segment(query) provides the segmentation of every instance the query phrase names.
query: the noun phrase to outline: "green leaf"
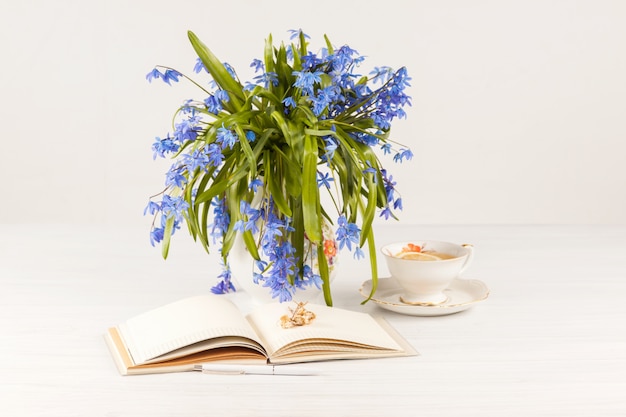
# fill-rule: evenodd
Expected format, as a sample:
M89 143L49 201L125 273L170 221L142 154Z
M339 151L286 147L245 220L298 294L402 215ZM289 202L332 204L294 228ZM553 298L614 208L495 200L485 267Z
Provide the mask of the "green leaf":
M270 91L260 86L256 86L252 92L251 97L255 96L264 98L268 100L273 104L278 106L282 105L282 103L280 99L274 94Z
M306 56L308 52L307 51L307 44L306 37L303 31L301 30L300 29L299 36L299 42L300 50L299 52L300 56ZM295 47L293 50L295 51ZM296 55L298 54L293 54Z
M194 203L198 206L205 203L209 203L214 197L224 192L228 188L230 183L225 181L218 182L213 182L213 185L203 192L198 194Z
M330 277L328 264L327 259L324 252L324 245L322 241L317 245L318 265L319 273L321 278L323 282L323 292L326 305L332 306L332 299L330 283Z
M302 177L302 194L303 216L305 231L310 241L316 244L322 241L322 233L321 229L319 189L317 185L317 165L318 149L316 140L311 135L305 135L304 140L304 152Z
M234 79L222 63L210 50L192 31L188 31L188 37L194 49L206 68L220 88L229 93L230 99L229 103L224 103L224 107L232 113L240 111L245 98L241 84Z
M305 119L299 118L298 121L310 127L315 125L318 123L318 119L310 108L303 105L299 105L294 109L293 113L299 115L303 114ZM307 130L309 129L304 129ZM313 130L315 129L310 129ZM315 135L318 136L320 135Z
M270 113L271 118L275 121L288 144L291 144L291 132L286 121L283 116L278 110L275 110Z
M282 169L277 159L272 163L271 158L273 157L270 152L265 152L264 157L264 163L266 175L265 180L266 185L269 187L269 191L273 198L275 204L279 211L288 217L292 217L292 212L287 202L285 195L285 190L283 189L281 180L285 178L285 173Z
M334 53L334 48L332 44L326 34L324 34L324 37L327 47L328 54L331 55Z
M368 193L367 200L367 204L362 217L361 239L360 244L362 246L369 235L372 227L372 223L374 219L377 200L376 186L374 182L374 174L368 174L366 181Z
M187 185L185 191L185 200L190 203L190 207L188 211L193 213L195 224L200 241L206 251L209 252L209 232L207 228L207 219L210 206L210 202L207 204L202 204L194 199L194 188L196 194L199 195L205 192L207 186L214 173L215 169L210 169L206 174L195 176ZM201 211L201 219L197 216Z
M366 236L369 236L372 225L375 215L375 211L380 200L379 195L380 190L379 185L382 185L382 191L385 195L385 205L386 203L386 193L384 189L384 185L380 173L380 167L375 154L369 146L363 146L360 152L364 161L369 162L369 165L376 170L376 173L365 174L365 187L362 191L367 200L367 204L362 217L362 227L361 240L360 244L363 245L365 241ZM378 176L378 181L375 180Z
M257 165L255 156L244 132L240 125L236 124L235 123L234 128L236 132L239 137L239 144L244 154L248 160L249 170L249 178L257 178Z
M236 181L225 191L230 219L230 224L223 238L222 249L222 256L226 262L228 254L234 243L235 238L238 232L235 230L234 226L237 222L237 221L242 219L239 202L244 199L244 196L247 185L245 181Z
M270 34L266 40L265 45L264 53L264 57L265 71L268 72L275 72L275 67L273 57L273 50L274 50L273 46L272 35Z
M173 230L174 222L174 217L169 217L166 221L162 243L162 255L165 260L167 257L169 252L170 242Z
M205 204L202 206L201 223L201 231L202 231L200 240L203 246L207 252L209 252L208 217L211 208L211 204Z
M296 164L302 164L303 159L304 147L304 130L301 124L289 120L287 121L290 132L290 137L289 148L286 148L287 156L293 159Z
M255 260L259 260L260 258L254 237L250 230L248 230L243 233L243 239L246 246L250 254Z
M372 276L372 287L368 298L360 304L364 304L370 300L376 292L378 284L378 274L376 252L376 245L375 245L373 229L370 229L367 237L368 247L370 259L370 268Z
M304 128L304 133L309 135L316 136L320 137L331 136L337 137L337 132L329 129L325 130L311 129Z
M292 225L294 229L291 235L291 241L292 247L296 250L294 255L297 261L296 267L298 271L302 271L304 260L306 256L304 252L305 240L304 235L305 235L303 218L302 207L302 201L301 196L292 196L288 199L293 213L292 221ZM290 283L294 285L295 276L290 276Z
M292 173L300 173L301 169L295 161L295 157L291 157L283 152L277 145L273 145L272 150L277 154L271 157L284 166L283 170ZM301 194L302 186L302 175L284 175L283 178L285 182L286 191L291 195L298 196ZM273 166L269 161L267 166Z
M303 55L301 51L300 53L293 53L293 69L299 71L302 69L302 66L300 57L306 55L306 51ZM298 50L292 42L291 47L292 47L292 51L296 51Z

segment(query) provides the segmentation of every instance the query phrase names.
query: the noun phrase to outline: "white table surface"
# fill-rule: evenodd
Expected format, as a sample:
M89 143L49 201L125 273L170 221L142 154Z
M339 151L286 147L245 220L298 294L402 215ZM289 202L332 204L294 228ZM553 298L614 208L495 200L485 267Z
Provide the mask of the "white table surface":
M289 377L208 375L189 373L120 377L101 336L106 328L153 307L210 290L217 270L215 255L207 256L182 233L177 235L167 262L148 243L147 230L109 227L48 225L0 225L0 330L0 416L8 416L322 416L626 416L626 226L411 226L397 224L376 227L377 247L394 240L433 239L475 244L475 259L464 277L483 280L491 290L489 299L462 313L439 317L409 317L383 310L371 303L361 307L358 289L367 276L368 263L342 256L338 276L333 285L335 306L383 315L422 354L418 357L318 363L321 376ZM381 276L388 271L380 258Z

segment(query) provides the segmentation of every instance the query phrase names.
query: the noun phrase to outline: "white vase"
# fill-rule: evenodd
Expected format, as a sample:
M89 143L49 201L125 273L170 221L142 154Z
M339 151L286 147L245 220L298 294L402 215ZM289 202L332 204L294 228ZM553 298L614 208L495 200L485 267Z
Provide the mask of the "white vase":
M267 287L263 286L263 282L255 283L253 278L255 270L255 263L246 246L241 235L238 235L229 253L228 261L236 291L244 290L251 298L253 303L260 304L280 301L276 298L272 298L271 290ZM328 263L330 283L335 278L338 256L338 248L333 231L330 225L324 220L322 224L326 258ZM300 302L307 302L324 303L323 288L317 288L314 284L303 288L297 288L293 297L293 301ZM314 273L319 274L317 255L317 249L315 245L309 252L306 245L311 245L305 236L305 252L310 253L311 261L308 254L304 260L305 264L311 265Z

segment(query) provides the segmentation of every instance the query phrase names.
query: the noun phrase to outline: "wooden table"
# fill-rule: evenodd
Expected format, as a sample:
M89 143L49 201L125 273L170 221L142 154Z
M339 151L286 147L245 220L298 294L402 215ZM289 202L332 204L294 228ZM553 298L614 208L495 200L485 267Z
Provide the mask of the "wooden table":
M626 226L414 226L402 224L376 226L377 247L392 241L411 239L433 239L475 244L475 258L465 277L484 281L491 290L489 299L462 313L438 317L412 317L389 312L372 303L361 306L360 284L368 278L368 263L343 254L333 291L336 306L383 315L422 354L418 357L319 363L320 376L291 377L206 375L190 373L119 377L102 338L105 329L143 311L191 295L208 291L218 270L217 256L208 256L182 232L176 236L167 262L148 243L147 229L102 226L26 225L0 225L0 329L0 415L5 416L300 416L586 416L625 416L626 408ZM378 259L382 277L387 273L383 259Z

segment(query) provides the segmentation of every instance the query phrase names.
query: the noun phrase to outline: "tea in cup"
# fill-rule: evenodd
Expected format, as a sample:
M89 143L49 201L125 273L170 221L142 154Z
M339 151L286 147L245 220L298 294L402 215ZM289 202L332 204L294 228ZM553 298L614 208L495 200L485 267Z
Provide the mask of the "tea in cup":
M444 291L469 265L473 256L473 247L467 244L463 245L448 242L432 241L411 241L394 243L386 245L382 249L391 276L403 290L399 300L405 304L418 305L437 305L446 302L448 298Z

